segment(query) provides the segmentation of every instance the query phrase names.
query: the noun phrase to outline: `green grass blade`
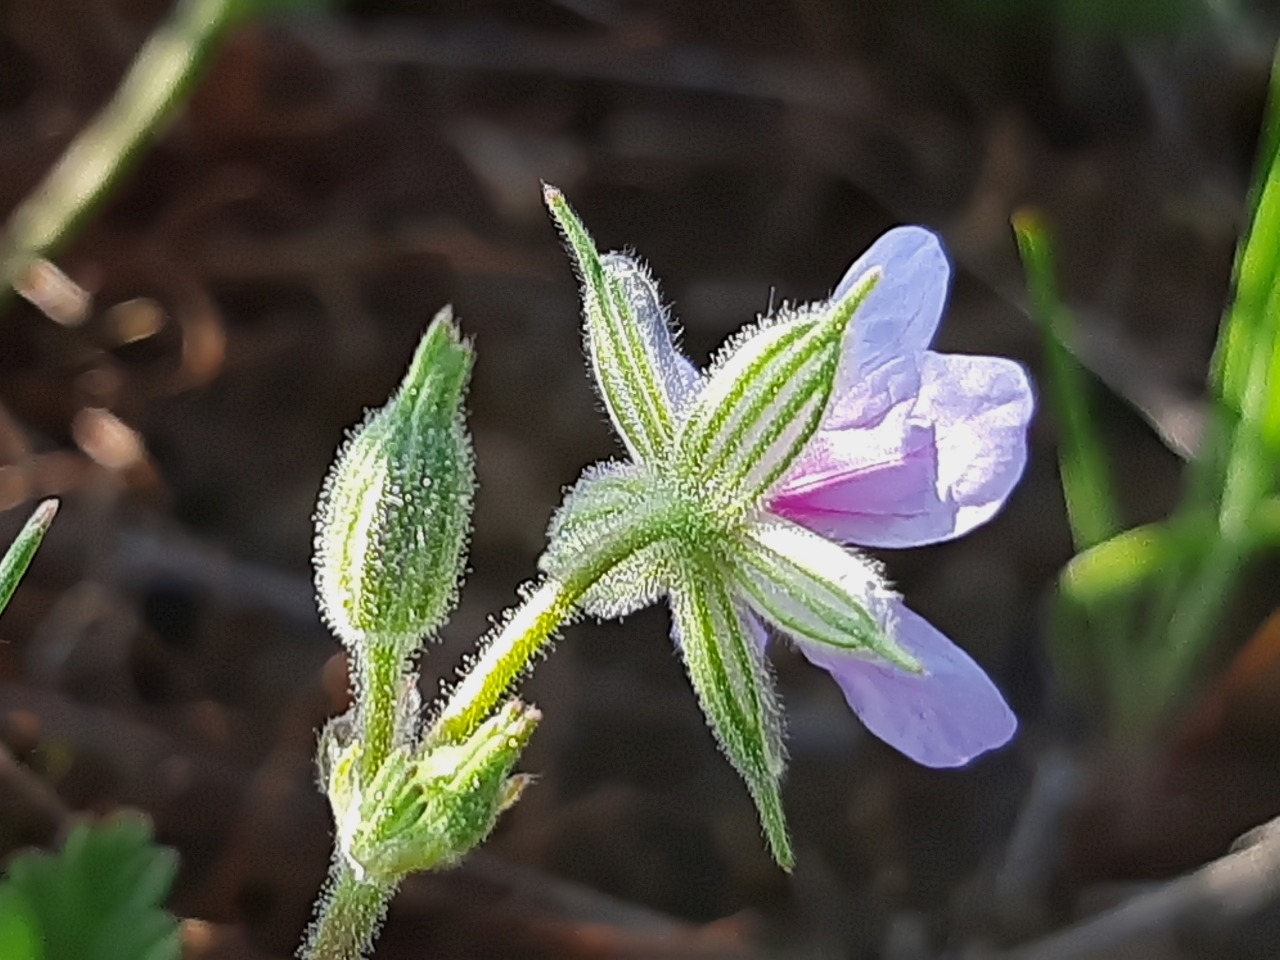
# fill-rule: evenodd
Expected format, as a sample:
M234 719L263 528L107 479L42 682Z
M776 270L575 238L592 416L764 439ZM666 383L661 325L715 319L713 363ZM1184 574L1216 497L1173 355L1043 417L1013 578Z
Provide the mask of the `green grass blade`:
M1048 396L1061 430L1059 464L1070 526L1076 548L1081 551L1109 539L1120 529L1119 510L1110 483L1105 452L1093 426L1088 401L1088 384L1081 367L1065 345L1071 317L1057 293L1051 244L1047 228L1037 214L1024 210L1014 216L1013 225L1026 276L1033 317L1041 328L1045 346Z
M31 562L38 547L58 510L58 500L48 498L39 505L28 520L0 562L0 613L4 610Z
M1223 457L1216 478L1222 486L1222 520L1228 525L1244 523L1256 502L1275 489L1280 462L1280 190L1280 70L1273 69L1269 102L1264 120L1257 174L1251 192L1251 220L1237 252L1234 276L1234 295L1223 320L1211 370L1210 386L1218 402L1217 445L1208 450Z

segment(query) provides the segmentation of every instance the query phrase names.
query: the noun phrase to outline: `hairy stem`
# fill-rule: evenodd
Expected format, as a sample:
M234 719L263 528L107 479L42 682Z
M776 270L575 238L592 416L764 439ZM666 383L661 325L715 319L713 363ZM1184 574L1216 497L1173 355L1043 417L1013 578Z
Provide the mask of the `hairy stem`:
M446 703L428 736L435 742L460 742L473 732L497 704L510 686L566 620L572 616L576 603L589 584L565 585L549 579L530 595L524 604L517 609L494 639L485 649Z
M328 885L317 907L317 916L299 953L302 960L360 960L369 949L395 891L395 886L360 881L340 853L335 855Z
M398 721L397 713L402 684L413 682L395 645L370 643L358 658L359 681L357 685L359 736L363 746L361 761L366 782L370 782L390 753Z

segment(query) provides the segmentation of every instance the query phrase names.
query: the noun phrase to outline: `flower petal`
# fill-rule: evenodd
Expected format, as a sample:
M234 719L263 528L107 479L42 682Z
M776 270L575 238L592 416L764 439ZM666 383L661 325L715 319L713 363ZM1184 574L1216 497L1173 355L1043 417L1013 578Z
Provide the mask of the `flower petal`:
M874 547L907 547L949 538L955 529L957 508L939 493L937 435L933 425L916 421L910 414L910 404L901 404L875 426L867 429L820 430L769 501L769 510L834 540Z
M821 428L771 497L770 510L833 539L873 547L910 547L953 539L984 523L999 510L1023 472L1027 458L1026 431L1035 405L1025 370L1015 362L1001 358L925 353L920 362L920 392L912 403L899 403L873 427Z
M897 602L896 639L924 665L924 672L915 675L883 661L809 642L798 642L799 651L811 662L829 671L840 687L848 703L872 733L913 760L929 767L956 767L1008 742L1017 728L1017 720L993 682L970 657L922 617Z
M838 300L870 270L879 268L884 275L860 305L847 338L836 396L825 425L832 428L873 425L895 404L915 395L919 380L917 359L928 347L940 322L949 287L950 265L937 236L924 228L909 225L887 231L851 266L835 290L832 300Z
M938 487L947 501L956 505L956 523L946 538L959 536L986 522L999 510L1023 473L1027 459L1027 429L1034 410L1034 397L1025 371L1018 363L1004 358L928 353L922 365L922 388L914 411L915 416L933 424L937 434Z

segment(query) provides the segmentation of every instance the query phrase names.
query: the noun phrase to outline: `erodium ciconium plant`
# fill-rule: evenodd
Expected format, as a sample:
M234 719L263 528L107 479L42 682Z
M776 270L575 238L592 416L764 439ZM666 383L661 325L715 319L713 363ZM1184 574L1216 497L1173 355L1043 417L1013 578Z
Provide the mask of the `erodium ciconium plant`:
M587 347L597 388L630 460L589 467L553 520L541 568L554 579L570 583L591 569L593 582L577 602L587 614L616 618L667 597L677 647L720 747L750 788L775 858L785 867L793 862L778 790L785 760L780 713L764 649L771 630L790 638L807 659L831 673L854 711L875 734L926 766L957 766L1009 740L1017 723L999 692L978 666L946 637L903 604L876 561L843 545L906 547L950 539L988 520L1002 504L1023 471L1033 398L1023 368L1006 359L938 354L929 350L947 295L950 267L935 235L916 226L891 230L855 262L828 301L771 316L731 338L704 374L681 355L655 284L638 261L624 254L600 255L559 192L548 189L546 199L582 274Z
M511 772L540 715L510 691L563 624L581 614L612 619L664 600L670 605L673 637L716 739L750 790L775 860L787 869L794 861L779 793L785 762L782 717L765 649L770 635L782 635L835 679L852 709L875 735L926 766L957 766L1008 741L1017 723L997 688L966 654L900 600L879 562L852 547L908 547L955 538L985 522L1000 508L1023 471L1033 399L1023 368L1006 359L940 354L929 349L946 300L950 269L936 236L916 226L891 230L855 262L828 301L779 311L734 335L704 372L684 357L654 281L635 257L600 253L561 194L547 187L545 202L566 240L582 281L586 347L596 386L628 458L589 467L552 519L539 579L483 645L461 680L424 718L418 705L414 656L455 603L475 482L461 404L474 355L446 312L432 322L399 392L355 433L333 468L317 516L317 584L326 618L347 646L355 680L355 706L325 729L320 746L321 781L333 809L337 844L333 874L302 955L317 960L345 960L363 955L396 884L410 871L449 866L482 841L528 780Z

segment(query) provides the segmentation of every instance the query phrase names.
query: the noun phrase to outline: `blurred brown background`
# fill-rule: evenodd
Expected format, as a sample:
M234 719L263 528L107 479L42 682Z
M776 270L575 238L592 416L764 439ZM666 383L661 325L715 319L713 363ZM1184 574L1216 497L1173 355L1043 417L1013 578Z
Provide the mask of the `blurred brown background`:
M957 275L941 349L1039 359L1007 219L1022 204L1042 207L1057 230L1065 295L1081 309L1078 351L1102 384L1097 405L1131 522L1158 519L1177 497L1178 449L1195 445L1203 382L1238 235L1279 14L1259 3L974 0L653 0L378 1L255 23L231 35L188 109L57 262L94 300L81 322L59 324L21 302L0 314L0 535L11 536L39 496L61 495L64 509L0 627L0 737L17 763L0 764L0 850L49 841L71 811L142 807L183 860L173 909L210 924L187 929L191 956L290 956L326 867L330 824L310 768L315 730L343 705L344 665L313 609L308 561L315 494L342 433L394 386L429 316L450 301L480 352L470 403L481 487L463 605L423 665L429 695L531 575L551 510L585 463L618 454L584 373L574 276L540 204L540 178L563 188L603 248L632 247L652 264L700 362L726 334L779 301L824 297L850 261L889 225L917 221L942 232ZM411 881L393 910L378 957L942 957L999 945L1060 924L1112 896L1113 883L1159 879L1219 855L1240 831L1280 811L1280 705L1263 704L1246 751L1240 732L1213 730L1195 758L1170 773L1167 757L1101 755L1089 706L1061 698L1043 648L1043 599L1070 550L1047 417L1039 418L1026 479L998 519L962 542L884 556L908 599L991 670L1024 720L1015 745L960 772L919 770L864 733L827 677L781 647L776 653L793 757L786 795L800 866L787 878L768 861L745 790L715 750L668 639L665 611L574 627L524 689L547 717L522 765L540 777L482 853L457 873ZM166 5L155 0L9 0L0 4L0 210L16 205L108 95ZM992 893L1036 769L1063 749L1087 760L1073 815L1051 831L1040 914L1028 919ZM1153 943L1151 956L1274 956L1274 916L1220 939ZM1224 659L1278 599L1260 580L1224 632Z

